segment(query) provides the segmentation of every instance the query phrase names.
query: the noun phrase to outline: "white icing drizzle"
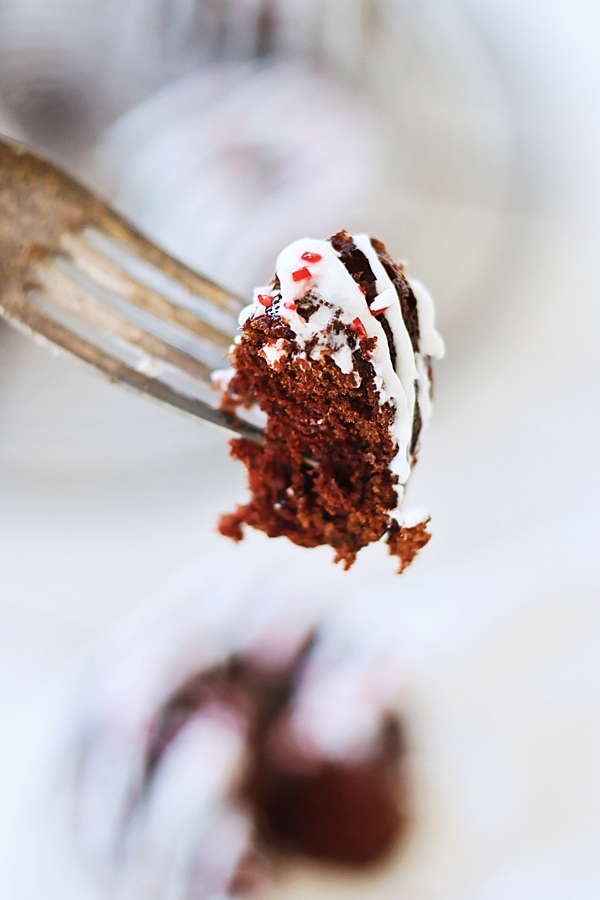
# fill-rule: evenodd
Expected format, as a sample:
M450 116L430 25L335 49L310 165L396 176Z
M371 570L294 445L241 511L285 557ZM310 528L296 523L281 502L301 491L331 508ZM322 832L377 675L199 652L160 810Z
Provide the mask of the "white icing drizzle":
M418 398L422 424L423 428L427 424L431 417L433 409L431 397L432 386L425 357L442 358L446 352L443 340L435 327L435 309L433 299L423 284L419 280L412 278L407 280L417 302L417 306L419 326L419 352L416 356L416 362L418 374Z
M375 373L374 381L382 403L391 402L396 410L391 434L399 448L389 467L399 478L397 489L400 504L411 467L410 453L415 405L418 397L422 423L426 423L431 414L430 383L425 356L441 357L444 352L443 341L435 329L433 300L422 284L414 279L409 282L417 301L420 338L419 353L414 353L395 287L376 253L368 235L361 234L351 237L356 246L366 257L376 278L377 297L370 308L375 312L382 311L391 331L396 351L396 368L394 368L384 328L369 308L365 296L329 241L305 238L292 243L281 252L277 260L276 273L280 283L280 296L276 298L277 313L289 326L300 349L296 355L304 356L306 343L317 338L310 354L312 359L319 359L326 348L342 373L349 374L353 368L352 350L345 334L325 334L326 327L334 314L345 325L353 325L359 319L368 337L374 337L378 340L370 357ZM250 317L263 314L266 306L258 300L259 295L274 295L269 286L255 289L253 303L240 313L240 325ZM322 302L307 321L297 313L295 302L312 290ZM270 366L285 353L282 342L275 345L265 345L263 353ZM293 273L304 275L310 275L295 281Z
M402 430L398 440L398 454L389 466L399 477L400 485L405 484L410 472L410 456L409 452L412 436L416 395L415 386L418 376L411 340L403 318L396 290L371 243L368 235L360 234L352 238L357 247L366 257L376 278L376 284L378 297L384 295L386 304L391 290L395 301L388 305L383 315L390 327L396 351L396 371L401 383L407 411L406 417L402 422ZM389 355L389 349L386 337L384 346ZM402 494L399 490L399 502L402 498ZM402 476L406 471L406 477Z
M413 528L420 524L426 523L429 517L428 509L424 506L420 505L412 505L403 508L401 514L398 518L399 523L406 528Z
M265 358L269 366L273 367L276 361L277 361L287 354L285 344L287 343L282 339L277 339L279 340L269 342L263 346L260 352Z
M426 362L422 354L416 354L416 365L418 376L418 399L422 425L424 427L430 419L432 414L431 385Z
M435 309L433 299L422 282L414 278L408 278L407 280L417 301L419 324L420 342L419 347L420 353L440 360L445 355L445 346L442 338L435 328Z
M351 348L346 341L339 348L332 353L332 358L336 364L344 374L348 374L352 371L354 366ZM357 384L359 384L361 379L357 371L356 374Z

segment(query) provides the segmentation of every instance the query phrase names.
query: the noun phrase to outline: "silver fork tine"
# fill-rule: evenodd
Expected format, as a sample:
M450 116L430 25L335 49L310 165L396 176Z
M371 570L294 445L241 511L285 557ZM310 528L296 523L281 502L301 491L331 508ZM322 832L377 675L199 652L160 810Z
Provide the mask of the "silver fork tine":
M80 337L47 315L26 298L21 306L19 318L12 321L18 329L34 337L39 336L54 346L65 349L80 359L98 369L112 381L127 385L134 390L203 420L217 427L257 442L261 442L263 435L259 429L220 410L212 407L207 403L174 390L165 383L149 377L122 362L116 357L106 353L88 341Z
M180 326L197 335L225 349L231 344L232 332L227 333L203 321L195 314L169 301L147 286L142 286L99 252L95 250L78 235L68 233L63 236L60 243L61 250L67 253L69 258L81 272L98 284L152 314Z
M130 226L108 206L96 200L100 207L97 222L85 222L84 224L96 224L102 232L115 240L137 256L149 263L164 274L186 287L191 294L196 294L209 300L219 307L236 315L245 304L243 300L209 279L195 272L162 250Z
M52 265L41 265L33 269L39 277L40 289L43 295L65 311L73 313L80 319L138 347L150 356L180 368L191 376L210 384L211 370L209 366L180 350L149 334L103 303Z
M93 366L109 378L238 435L261 442L262 431L196 397L193 385L206 391L212 369L202 357L203 345L215 360L222 359L233 335L233 323L244 302L218 285L191 270L151 243L77 182L14 141L0 140L0 311L15 327L42 338ZM122 359L122 346L137 347L149 359L162 361L171 372L181 371L191 387L189 392L177 389ZM127 259L140 262L174 285L191 302L180 306L153 286L139 280L120 261L121 250ZM118 252L118 259L110 258L88 238L92 235L104 236ZM60 320L60 310L71 316L71 321L88 326L84 336ZM164 323L164 333L135 320L136 309L150 322ZM167 337L176 333L185 336L179 347L172 345ZM90 326L101 334L87 339ZM120 305L112 307L111 294ZM107 335L113 344L106 350ZM132 321L126 317L130 308Z

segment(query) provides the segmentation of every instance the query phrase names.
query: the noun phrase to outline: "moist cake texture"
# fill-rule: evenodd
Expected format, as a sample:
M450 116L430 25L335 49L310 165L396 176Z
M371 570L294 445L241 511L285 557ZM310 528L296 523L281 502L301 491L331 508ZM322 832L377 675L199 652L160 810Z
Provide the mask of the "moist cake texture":
M361 547L384 538L403 571L430 536L426 529L429 517L425 510L402 509L405 486L417 457L421 432L431 414L432 358L443 355L443 344L435 329L432 299L420 283L407 278L403 266L391 260L382 242L361 233L352 237L342 230L328 241L303 238L284 249L277 260L276 274L269 286L255 290L254 303L240 315L242 330L232 353L233 374L227 384L223 406L230 411L259 406L267 419L263 445L242 438L232 441L232 456L247 465L251 500L219 521L220 532L240 541L245 523L274 537L283 535L305 548L329 543L336 552L335 560L349 569Z

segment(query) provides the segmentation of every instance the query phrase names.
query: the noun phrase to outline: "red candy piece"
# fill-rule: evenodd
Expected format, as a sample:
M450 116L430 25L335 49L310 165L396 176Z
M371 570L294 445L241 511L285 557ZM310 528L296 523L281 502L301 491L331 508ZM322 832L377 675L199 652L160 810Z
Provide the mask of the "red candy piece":
M294 281L297 282L307 279L311 277L311 273L307 267L303 267L293 272L292 275Z
M366 337L367 333L363 323L359 317L357 317L353 320L352 324L358 334L362 337Z
M294 311L297 309L296 303L292 301L285 301L283 305L286 309Z
M268 308L272 305L273 301L273 296L268 295L258 294L258 302L266 308Z
M371 315L375 317L385 312L391 305L391 303L386 306L375 310L373 310L370 306L369 310L370 308Z
M322 257L320 254L307 251L301 255L301 259L311 263L315 263L321 261Z

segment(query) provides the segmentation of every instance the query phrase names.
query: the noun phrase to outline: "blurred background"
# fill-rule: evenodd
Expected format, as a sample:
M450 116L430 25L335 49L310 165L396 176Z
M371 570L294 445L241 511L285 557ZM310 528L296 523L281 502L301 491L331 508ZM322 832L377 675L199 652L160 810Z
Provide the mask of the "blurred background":
M404 708L410 740L416 824L404 849L383 874L359 881L300 867L276 888L277 896L354 896L481 900L595 898L600 894L600 774L600 590L597 452L600 194L600 14L593 0L420 0L1 0L0 5L0 132L25 140L83 180L176 257L244 295L271 276L277 250L299 235L327 236L342 227L378 234L435 296L448 356L437 368L435 419L424 441L408 497L432 510L434 539L401 580L381 548L369 548L350 573L334 571L329 556L249 535L239 548L214 533L216 518L244 498L244 472L228 458L226 437L107 384L64 357L57 359L2 325L0 329L0 708L5 738L0 747L0 881L12 897L96 897L93 879L74 882L69 863L51 866L43 850L50 827L40 811L51 753L90 660L125 627L142 632L156 587L190 565L198 599L227 572L229 596L244 598L248 571L273 568L267 580L285 608L290 586L302 578L315 615L347 634L392 635L398 665L406 675ZM168 620L168 588L160 601Z

